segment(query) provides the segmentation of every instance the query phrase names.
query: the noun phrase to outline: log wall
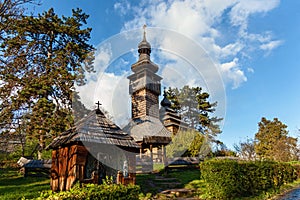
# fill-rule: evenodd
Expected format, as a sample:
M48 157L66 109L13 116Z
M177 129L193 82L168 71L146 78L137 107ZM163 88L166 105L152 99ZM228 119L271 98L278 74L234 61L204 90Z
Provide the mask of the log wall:
M88 150L84 146L78 145L73 145L71 146L63 147L56 149L52 151L52 158L51 175L50 173L51 179L51 183L50 181L52 191L62 191L69 190L77 180L83 183L87 183L89 182L94 183L98 183L98 174L90 180L85 180L84 177L85 169L85 165L87 160ZM125 177L119 176L117 182L124 184L135 184L136 178L135 174L136 168L136 161L135 154L127 154L128 162L129 176Z
M69 190L75 182L76 180L80 180L80 181L84 179L84 167L86 159L88 152L84 146L76 145L72 145L72 146L60 148L52 151L52 156L51 179L51 187L52 191L60 191Z

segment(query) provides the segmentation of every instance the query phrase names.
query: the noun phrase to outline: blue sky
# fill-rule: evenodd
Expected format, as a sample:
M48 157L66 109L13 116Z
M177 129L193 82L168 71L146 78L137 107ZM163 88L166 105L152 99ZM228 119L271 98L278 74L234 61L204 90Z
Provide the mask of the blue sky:
M269 119L276 117L287 125L291 135L295 137L300 126L300 94L299 90L300 80L300 23L300 1L288 0L284 1L276 0L261 1L257 0L198 0L141 1L117 0L113 1L81 0L53 0L49 1L42 1L42 6L34 8L36 13L53 7L58 15L71 15L71 9L79 7L86 13L90 15L88 26L93 28L90 42L102 49L98 51L99 60L95 62L110 66L100 74L87 77L92 80L88 86L80 91L84 102L89 105L97 98L101 98L104 106L116 119L124 118L124 114L128 116L128 108L124 109L124 101L129 106L128 92L126 76L130 73L130 66L136 59L136 44L129 45L126 54L118 57L112 62L112 54L107 47L105 41L112 41L112 37L119 34L119 40L125 37L123 33L137 34L134 41L140 41L139 35L142 31L141 26L146 23L149 27L148 40L155 46L157 37L156 30L176 31L175 38L183 36L199 46L209 57L214 66L222 78L223 88L218 86L212 86L214 77L219 84L219 77L206 72L200 73L203 77L195 76L187 56L161 50L162 49L172 50L172 46L166 47L166 39L157 43L158 49L154 49L153 59L162 69L160 73L165 76L163 84L180 84L166 76L174 76L186 83L197 85L205 83L209 86L202 86L212 93L212 100L220 101L222 105L218 112L224 118L223 131L219 138L229 147L247 138L253 138L257 130L257 124L263 116ZM172 44L177 49L180 42L173 39ZM195 49L188 49L187 53L200 53ZM96 91L102 91L100 96L95 96ZM95 88L88 92L88 88Z

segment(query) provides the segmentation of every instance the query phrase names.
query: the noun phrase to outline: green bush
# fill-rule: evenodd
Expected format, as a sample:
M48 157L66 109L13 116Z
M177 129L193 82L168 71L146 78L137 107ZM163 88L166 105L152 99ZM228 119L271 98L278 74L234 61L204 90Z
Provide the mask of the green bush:
M77 184L76 185L69 190L70 191L65 191L54 193L51 191L41 194L40 198L36 198L39 199L57 200L55 199L63 200L79 199L96 200L113 200L117 199L122 200L129 200L127 199L138 200L139 198L140 190L139 186L135 185L127 185L127 186L120 184L104 184L100 185L92 184L84 184L80 186L81 185Z
M265 191L272 190L276 190L280 188L280 186L286 183L291 182L297 179L296 169L292 165L285 163L279 163L266 161L262 162L261 161L249 162L239 162L231 160L210 160L200 164L201 174L207 185L208 196L212 198L229 199L237 197L241 197L255 195L259 194Z
M238 191L240 180L237 179L241 178L239 176L239 169L238 163L234 161L220 160L218 161L207 161L203 163L200 164L202 178L204 179L207 184L207 190L209 193L208 195L212 197L220 198L224 197L228 198L232 196L238 196L238 194L236 194Z

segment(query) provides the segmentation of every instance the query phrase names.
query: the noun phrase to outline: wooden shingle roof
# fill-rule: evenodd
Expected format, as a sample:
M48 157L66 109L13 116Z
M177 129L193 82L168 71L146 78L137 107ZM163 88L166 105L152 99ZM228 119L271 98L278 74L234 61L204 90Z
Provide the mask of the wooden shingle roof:
M104 115L100 110L97 109L92 111L85 117L76 123L74 127L68 130L57 137L47 146L47 149L55 149L61 146L75 142L84 142L102 144L115 145L120 147L133 148L137 149L141 147L136 143L132 137L123 131L115 124Z
M124 131L128 133L129 135L133 137L136 142L141 142L147 144L167 144L171 142L171 134L164 126L158 118L153 117L149 116L147 116L140 118L132 119L129 123L124 129Z

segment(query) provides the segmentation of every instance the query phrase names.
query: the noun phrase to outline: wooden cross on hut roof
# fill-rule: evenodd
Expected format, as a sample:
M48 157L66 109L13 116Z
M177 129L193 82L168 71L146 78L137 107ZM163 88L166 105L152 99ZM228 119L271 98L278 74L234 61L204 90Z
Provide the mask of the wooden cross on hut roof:
M96 102L97 107L96 112L98 114L100 114L101 110L100 112L100 105L103 105L99 102L100 101Z

